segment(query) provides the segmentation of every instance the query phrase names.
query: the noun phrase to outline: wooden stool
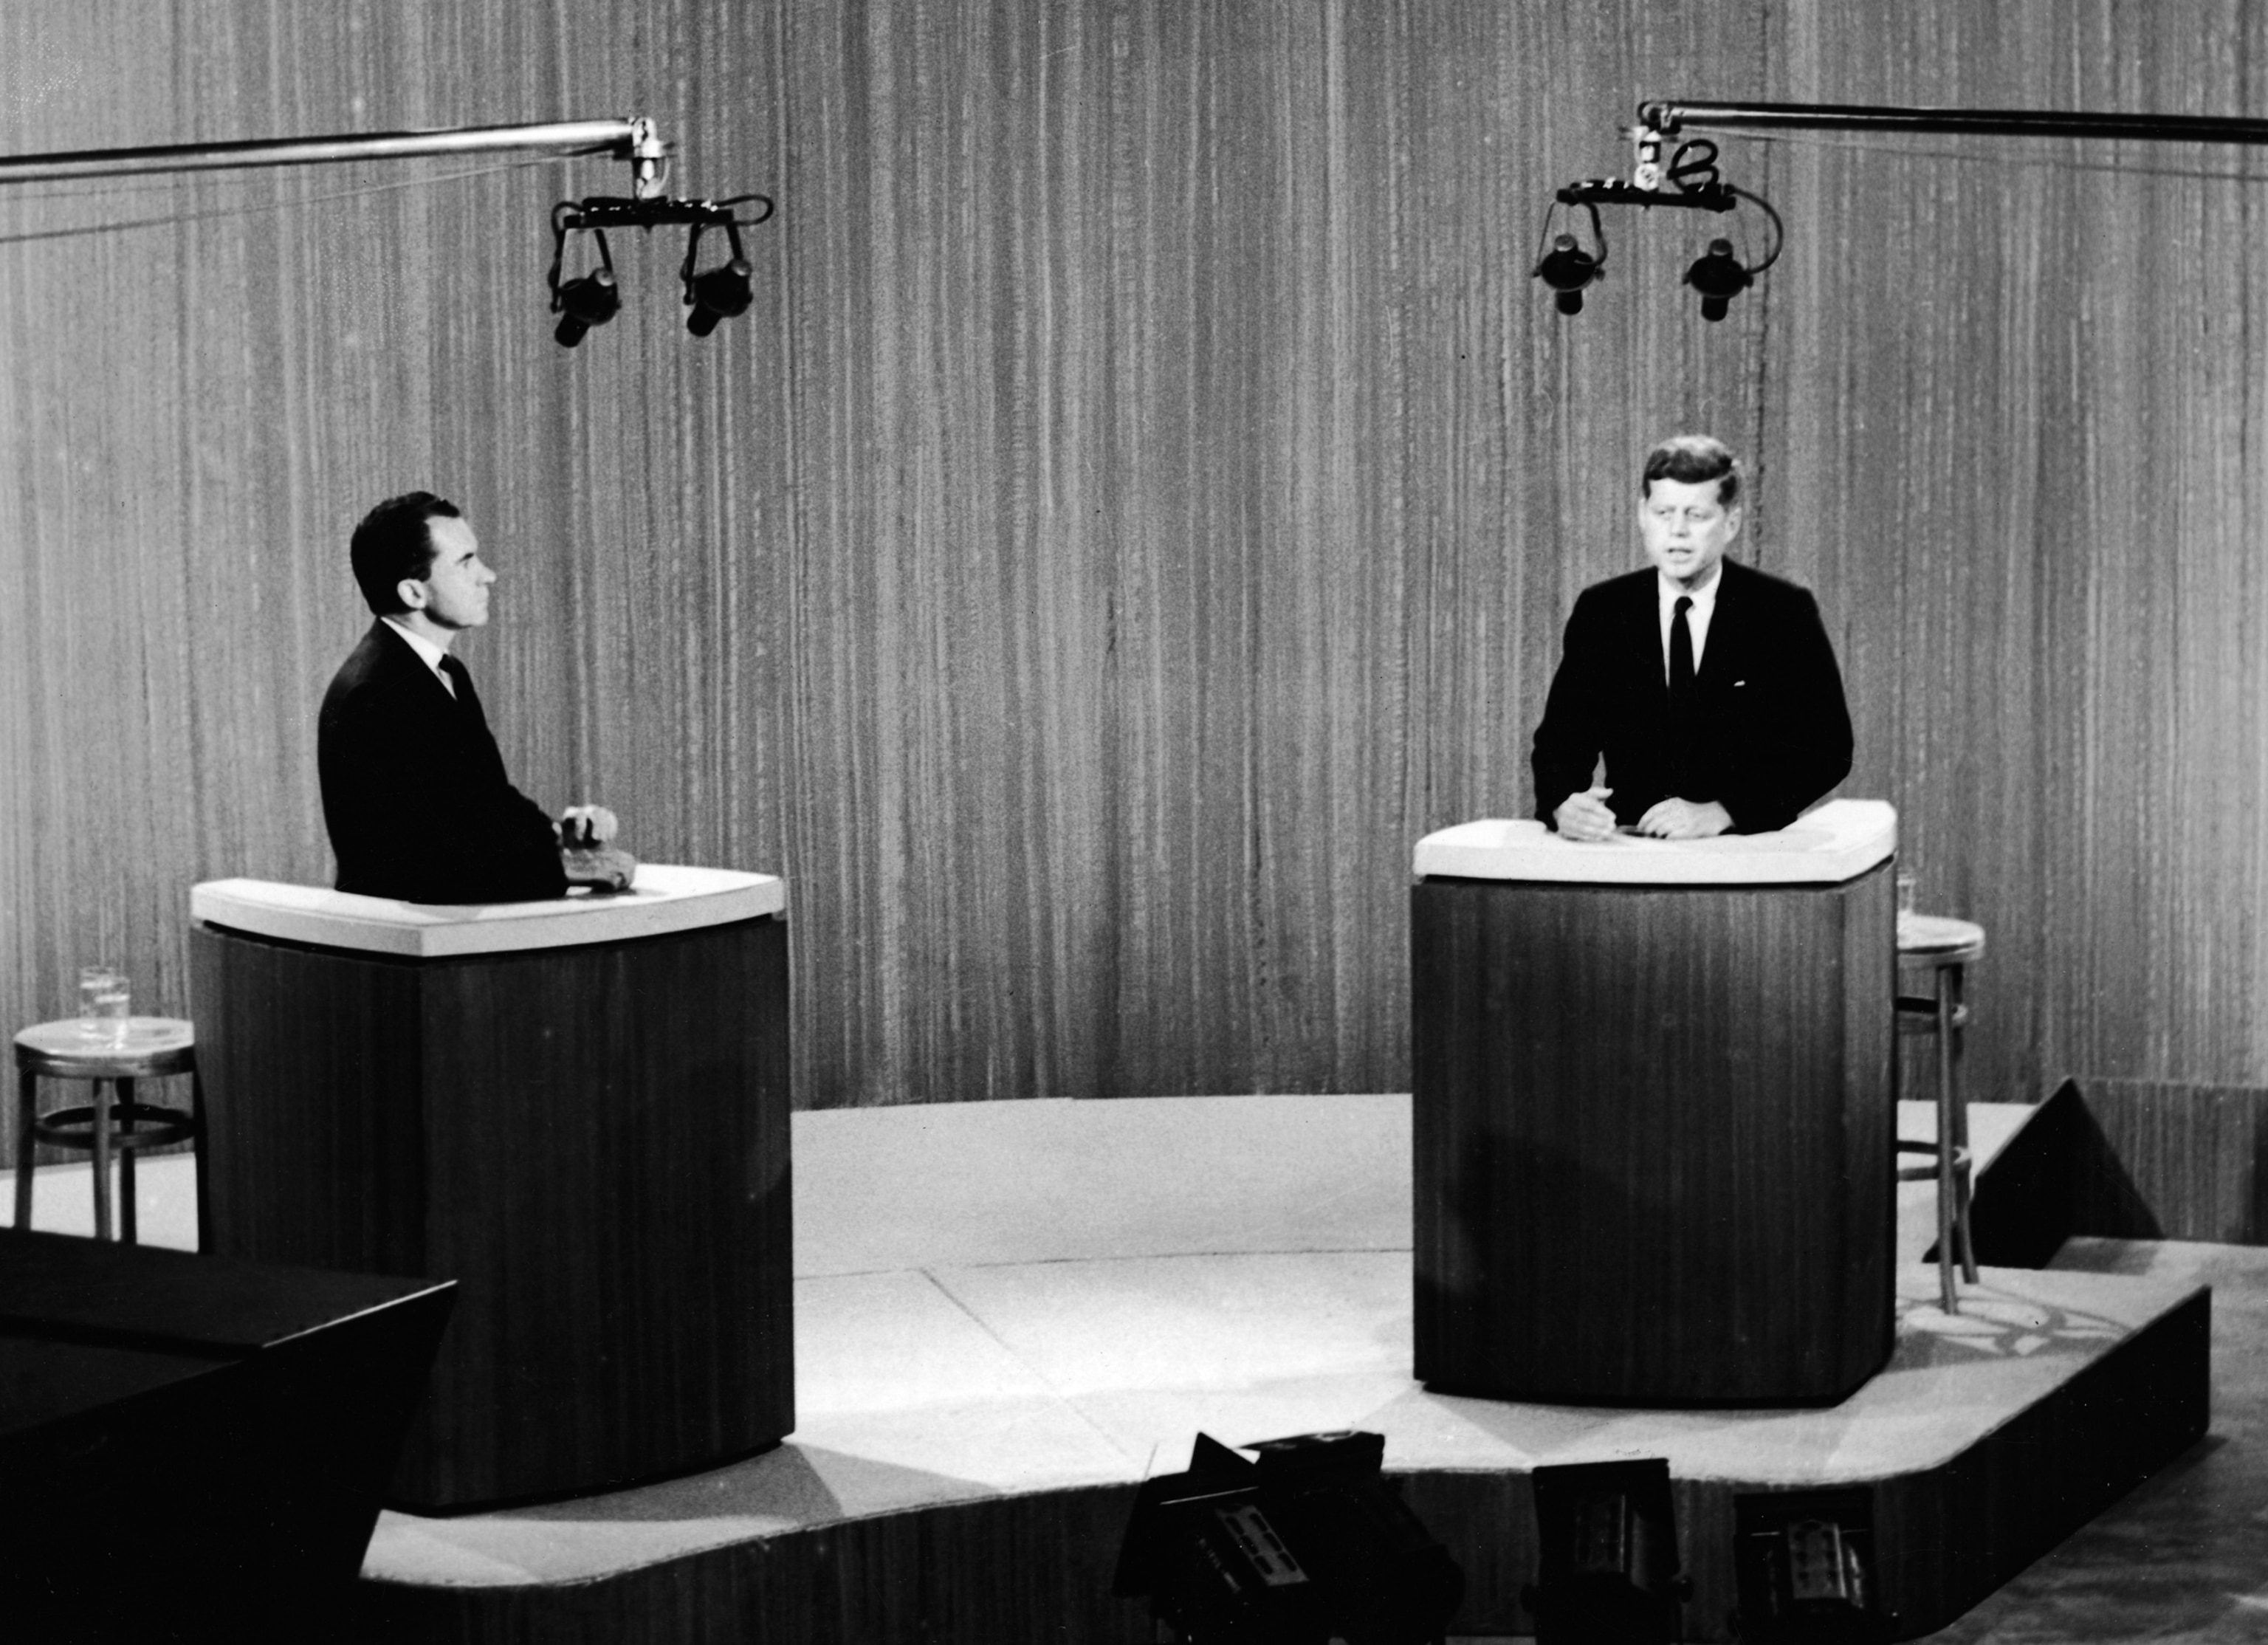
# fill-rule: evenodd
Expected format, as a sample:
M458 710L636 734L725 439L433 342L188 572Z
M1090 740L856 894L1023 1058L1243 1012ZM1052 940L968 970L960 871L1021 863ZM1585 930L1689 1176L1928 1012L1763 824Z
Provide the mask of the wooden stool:
M1958 1312L1954 1266L1956 1249L1963 1279L1973 1285L1980 1280L1969 1231L1971 1161L1964 1102L1959 1086L1960 1037L1970 1015L1963 999L1966 964L1983 955L1986 933L1975 923L1946 917L1900 912L1896 923L1897 959L1901 969L1929 967L1933 973L1934 991L1928 996L1900 994L1896 1000L1899 1032L1937 1036L1936 1142L1897 1140L1897 1152L1931 1155L1931 1162L1899 1166L1898 1181L1935 1180L1937 1186L1938 1253L1941 1304L1947 1314Z
M136 1151L199 1137L202 1094L196 1087L194 1026L185 1020L136 1016L129 1019L123 1043L115 1046L88 1037L78 1017L42 1023L19 1031L14 1041L19 1082L14 1227L31 1226L33 1145L42 1142L92 1153L95 1232L99 1240L111 1238L111 1158L118 1157L122 1198L121 1236L124 1243L137 1243L134 1163ZM137 1103L133 1096L136 1079L187 1074L193 1080L189 1110ZM37 1081L41 1078L92 1081L92 1103L59 1110L41 1118L37 1111Z

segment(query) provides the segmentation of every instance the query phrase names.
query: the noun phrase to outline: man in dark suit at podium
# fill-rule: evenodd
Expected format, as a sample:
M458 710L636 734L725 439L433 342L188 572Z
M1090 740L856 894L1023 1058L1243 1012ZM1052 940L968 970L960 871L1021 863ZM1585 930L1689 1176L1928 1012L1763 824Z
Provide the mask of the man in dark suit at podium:
M449 653L459 633L487 623L495 572L480 560L477 538L453 503L422 491L390 499L371 511L354 532L350 554L356 579L377 619L332 681L320 712L318 756L322 800L342 891L430 903L465 904L563 896L571 882L626 888L635 863L608 848L566 851L545 810L511 785L468 675ZM569 818L611 837L615 819L600 808L577 808Z
M1620 828L1672 840L1779 830L1840 781L1852 765L1852 735L1838 669L1812 595L1803 588L1723 557L1742 527L1741 469L1730 449L1708 436L1685 435L1668 440L1649 454L1643 470L1639 527L1651 568L1590 586L1578 597L1532 753L1537 815L1569 840L1607 840ZM1594 766L1603 755L1604 780L1593 786Z

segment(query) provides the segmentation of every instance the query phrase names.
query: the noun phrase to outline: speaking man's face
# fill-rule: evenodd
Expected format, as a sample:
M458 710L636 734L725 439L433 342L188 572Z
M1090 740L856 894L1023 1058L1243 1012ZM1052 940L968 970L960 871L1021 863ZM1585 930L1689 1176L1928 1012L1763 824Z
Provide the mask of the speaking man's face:
M1659 572L1684 588L1696 591L1707 586L1730 542L1739 535L1742 513L1737 505L1728 509L1719 501L1719 481L1684 483L1664 478L1651 482L1640 506L1640 527L1647 557Z
M423 602L410 601L431 621L444 629L460 630L485 625L490 616L490 588L497 575L479 559L477 536L462 518L436 516L428 520L429 536L436 552L426 579L404 582L405 599L412 588L422 592Z

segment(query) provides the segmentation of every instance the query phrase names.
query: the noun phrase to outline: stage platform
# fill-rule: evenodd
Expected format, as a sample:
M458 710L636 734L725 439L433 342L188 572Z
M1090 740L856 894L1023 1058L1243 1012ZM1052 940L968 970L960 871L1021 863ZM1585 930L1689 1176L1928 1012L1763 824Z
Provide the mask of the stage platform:
M364 1590L387 1639L449 1641L1148 1641L1145 1607L1108 1597L1109 1572L1136 1482L1183 1466L1197 1430L1231 1443L1339 1427L1378 1430L1414 1509L1466 1568L1462 1637L1529 1633L1517 1595L1535 1569L1528 1471L1537 1464L1664 1456L1676 1482L1681 1553L1694 1582L1687 1637L1727 1637L1734 1496L1746 1491L1872 1486L1881 1584L1905 1639L1941 1627L2204 1432L2211 1294L2198 1286L2117 1273L1990 1269L1954 1318L1936 1309L1926 1184L1902 1196L1897 1351L1887 1370L1831 1410L1675 1413L1514 1405L1433 1395L1411 1382L1409 1099L1348 1095L990 1103L798 1114L795 1122L798 1427L787 1445L730 1468L566 1502L444 1518L382 1515L364 1566ZM1977 1107L1973 1129L1988 1154L2022 1110Z

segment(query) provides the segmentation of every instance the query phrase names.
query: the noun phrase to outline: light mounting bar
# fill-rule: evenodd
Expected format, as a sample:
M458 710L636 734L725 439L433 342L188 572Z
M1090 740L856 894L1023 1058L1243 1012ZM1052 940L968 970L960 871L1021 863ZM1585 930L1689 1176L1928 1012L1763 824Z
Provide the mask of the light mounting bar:
M740 229L768 222L777 208L770 196L755 194L719 201L598 196L559 203L551 213L556 250L548 277L553 313L563 315L554 336L564 348L577 347L591 328L610 320L620 306L606 233L610 229L689 225L686 254L680 273L690 333L706 337L721 320L744 313L752 300L752 267L744 252ZM562 282L568 236L583 231L593 234L601 267L587 275ZM731 247L728 261L704 273L696 271L696 253L705 229L724 228ZM733 208L751 204L760 207L758 214L742 220Z
M1665 166L1661 156L1662 131L1645 123L1632 133L1637 151L1631 180L1594 179L1559 188L1547 213L1543 237L1551 249L1541 252L1532 274L1555 293L1555 306L1562 315L1572 316L1582 311L1584 289L1603 278L1609 254L1599 205L1675 208L1730 214L1745 199L1762 210L1773 231L1771 250L1755 265L1742 262L1730 239L1712 238L1703 255L1690 267L1683 282L1700 293L1702 318L1712 322L1725 319L1730 300L1749 288L1779 256L1786 233L1778 215L1763 197L1723 181L1717 168L1718 145L1704 136L1680 144ZM1585 250L1573 232L1551 233L1552 216L1559 205L1581 206L1589 215L1596 253Z

